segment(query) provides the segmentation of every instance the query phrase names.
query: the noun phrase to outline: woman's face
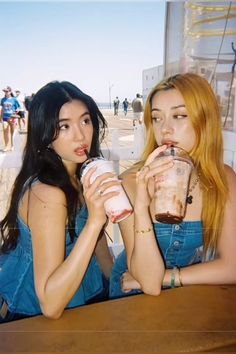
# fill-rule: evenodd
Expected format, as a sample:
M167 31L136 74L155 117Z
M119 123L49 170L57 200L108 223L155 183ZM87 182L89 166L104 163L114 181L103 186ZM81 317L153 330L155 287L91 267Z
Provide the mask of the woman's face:
M93 127L92 122L89 111L86 105L82 102L78 100L71 100L73 101L64 104L61 108L59 115L59 132L58 137L51 143L52 147L55 151L62 159L64 163L68 162L81 163L85 161L87 157L85 151L86 149L89 153L91 145L93 134Z
M186 109L184 100L182 96L178 90L174 89L169 89L171 90L157 92L152 99L151 111L154 134L156 141L159 146L165 144L172 144L180 147L184 149L189 152L193 147L195 143L196 139L196 135Z

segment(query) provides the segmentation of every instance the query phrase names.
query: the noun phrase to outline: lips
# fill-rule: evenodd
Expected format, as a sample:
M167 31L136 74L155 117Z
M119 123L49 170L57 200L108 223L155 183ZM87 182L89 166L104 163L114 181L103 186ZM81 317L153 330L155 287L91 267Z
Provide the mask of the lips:
M168 146L172 145L176 145L179 144L175 141L164 139L161 141L162 146L163 145L168 145Z
M74 152L76 155L81 156L85 155L85 150L89 149L88 148L88 145L84 145L82 146L81 146L75 149Z

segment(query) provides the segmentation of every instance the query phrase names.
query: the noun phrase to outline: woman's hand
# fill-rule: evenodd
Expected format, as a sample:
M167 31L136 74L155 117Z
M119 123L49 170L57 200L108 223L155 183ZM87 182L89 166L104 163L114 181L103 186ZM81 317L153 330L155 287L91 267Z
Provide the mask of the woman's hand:
M117 191L111 191L110 188L121 184L121 181L116 178L114 173L108 172L101 175L95 178L95 179L91 184L91 177L97 168L95 167L89 170L84 177L83 186L83 191L84 197L88 210L89 218L93 219L96 222L102 225L107 221L107 217L105 212L104 203L109 199L114 196L118 195L120 193Z
M173 166L173 156L164 157L160 159L155 159L161 152L166 150L167 145L162 145L153 151L148 157L144 165L141 170L137 172L136 177L136 190L135 207L148 207L153 196L154 190L154 185L155 181L154 178L156 174L161 173ZM151 190L151 195L150 193Z
M137 280L134 279L131 274L127 271L128 272L123 273L121 277L121 288L124 293L127 293L133 290L141 289L141 287Z

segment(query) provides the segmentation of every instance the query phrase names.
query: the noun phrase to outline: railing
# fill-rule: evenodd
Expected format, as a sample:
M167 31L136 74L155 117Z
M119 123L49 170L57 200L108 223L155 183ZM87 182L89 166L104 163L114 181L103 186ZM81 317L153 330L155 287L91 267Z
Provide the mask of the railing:
M107 148L103 148L102 151L104 157L108 159L113 161L115 170L119 175L120 171L120 160L139 160L140 157L144 147L145 138L145 134L144 127L141 125L137 125L139 126L135 126L133 131L132 132L134 136L134 142L132 146L130 147L121 147L120 144L119 140L120 136L120 130L115 128L112 132L111 143L111 149Z

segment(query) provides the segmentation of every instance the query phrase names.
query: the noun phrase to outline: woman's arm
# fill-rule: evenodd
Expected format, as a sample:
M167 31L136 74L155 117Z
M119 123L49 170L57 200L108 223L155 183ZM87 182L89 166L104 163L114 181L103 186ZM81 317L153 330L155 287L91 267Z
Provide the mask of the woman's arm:
M148 190L148 186L152 181L155 174L163 171L173 166L173 162L172 158L161 159L161 161L155 160L155 157L162 151L166 149L166 145L156 149L148 158L140 172L137 173L136 180L131 176L124 176L123 184L134 206L134 214L120 223L120 227L127 252L128 263L128 267L131 274L138 282L145 293L156 295L160 293L165 270L163 260L157 244L149 209L150 205L151 197Z
M200 284L236 284L236 209L236 174L230 167L226 166L226 173L229 190L229 196L226 204L224 217L222 230L217 249L218 258L212 261L181 268L181 278L183 285ZM164 284L170 284L170 270L166 270L164 280Z
M65 231L67 220L67 213L65 197L62 191L54 187L38 184L31 189L30 196L30 200L28 220L28 224L31 230L32 237L33 251L35 287L42 311L45 316L52 318L59 318L67 305L79 287L85 273L92 254L96 245L97 239L102 227L101 224L88 220L69 256L65 259Z
M137 206L135 200L140 198L137 188L135 192L133 185L134 186L132 179L127 176L123 181L124 186L134 206L134 212L131 216L120 222L120 228L127 253L127 260L129 272L138 282L142 290L146 293L157 295L161 288L162 281L164 274L164 266L162 258L158 248L149 211L149 206L142 204ZM153 288L153 280L155 279L155 285ZM155 286L160 284L160 287Z
M2 107L0 103L0 124L3 120L3 105Z
M108 280L111 274L111 270L113 265L113 259L109 250L105 233L103 233L101 237L98 239L95 250L95 254L101 267L103 273Z
M59 318L67 305L74 295L81 283L96 245L98 238L107 218L106 217L104 207L104 202L110 197L117 194L115 191L102 196L95 192L99 184L111 174L104 174L105 177L101 176L90 186L89 184L85 189L84 194L88 210L88 219L81 233L68 257L65 259L65 245L67 217L67 212L65 195L59 188L39 183L33 186L29 196L28 216L22 215L24 220L27 222L31 230L32 237L34 268L34 275L35 287L42 311L45 316L52 318ZM27 203L28 199L28 192L23 199L23 203ZM102 187L105 189L105 182Z

